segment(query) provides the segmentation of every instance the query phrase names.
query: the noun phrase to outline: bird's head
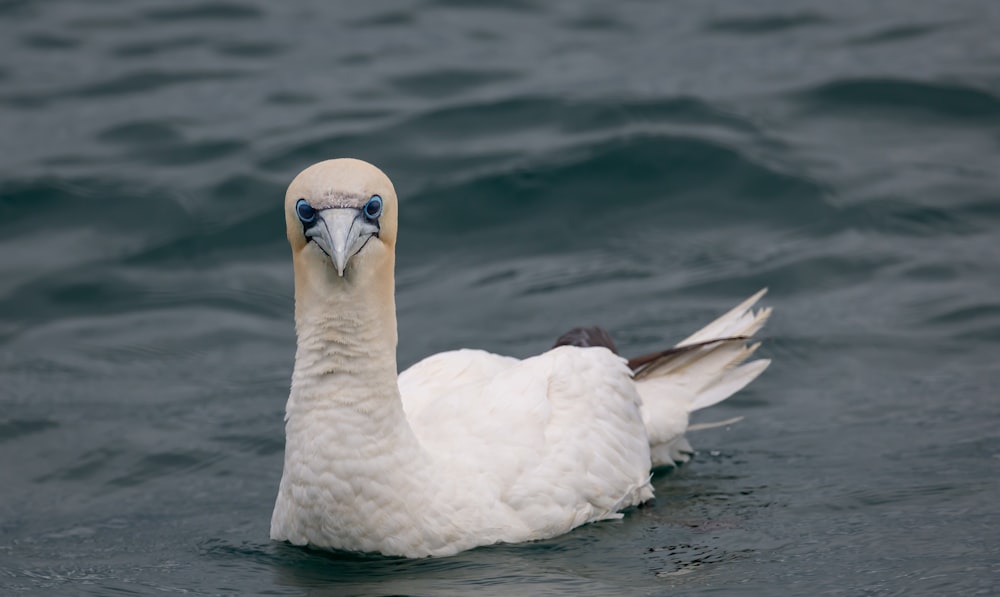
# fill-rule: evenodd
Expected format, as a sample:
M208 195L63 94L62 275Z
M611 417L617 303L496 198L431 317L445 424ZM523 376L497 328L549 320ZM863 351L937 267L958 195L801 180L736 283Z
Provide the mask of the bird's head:
M397 199L392 183L381 170L362 160L345 158L323 161L306 168L289 185L284 201L287 236L292 249L297 274L313 276L325 271L327 280L336 277L349 280L361 273L383 270L387 265L391 276L397 227Z

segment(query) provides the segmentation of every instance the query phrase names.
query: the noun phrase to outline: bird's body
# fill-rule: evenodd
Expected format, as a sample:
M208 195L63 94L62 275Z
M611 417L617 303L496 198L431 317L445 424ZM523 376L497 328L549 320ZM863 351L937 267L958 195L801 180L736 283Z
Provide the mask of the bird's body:
M449 555L475 546L553 537L588 522L621 516L621 510L652 498L650 468L688 459L691 451L684 437L690 412L722 400L756 377L768 363L762 360L739 365L754 350L742 341L762 326L769 310L751 311L760 293L665 354L653 356L635 369L606 346L559 346L524 361L476 350L461 350L433 355L397 375L393 273L397 201L390 181L373 166L354 160L333 160L312 166L293 181L286 196L286 221L295 263L298 349L286 414L285 466L271 524L271 537L299 545L412 557Z

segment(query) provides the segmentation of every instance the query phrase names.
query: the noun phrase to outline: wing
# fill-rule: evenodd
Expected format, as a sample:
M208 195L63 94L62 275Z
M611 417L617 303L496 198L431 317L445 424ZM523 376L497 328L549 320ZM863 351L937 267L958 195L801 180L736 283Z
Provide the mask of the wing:
M412 429L422 445L445 465L467 469L490 467L490 483L499 487L520 475L525 462L531 461L544 448L546 428L550 415L546 381L531 367L523 367L523 361L478 350L464 349L436 354L417 363L399 375L399 387L404 409Z
M398 379L403 406L412 425L415 419L421 417L424 410L439 400L455 396L465 396L488 383L494 378L519 363L518 359L493 354L482 350L463 349L435 354L420 361L399 374Z
M560 346L524 363L533 367L546 379L550 416L545 429L545 446L536 466L521 477L509 491L506 500L521 510L533 513L532 525L566 515L566 504L576 504L571 527L591 521L618 516L620 510L651 498L649 442L642 419L641 402L625 360L603 347Z
M588 521L615 516L616 511L652 497L649 481L650 455L637 392L625 361L604 348L560 347L522 361L478 351L465 350L439 354L422 361L400 375L400 388L410 425L423 445L449 466L463 467L523 520L527 528L544 534L561 532ZM489 479L481 480L485 469Z

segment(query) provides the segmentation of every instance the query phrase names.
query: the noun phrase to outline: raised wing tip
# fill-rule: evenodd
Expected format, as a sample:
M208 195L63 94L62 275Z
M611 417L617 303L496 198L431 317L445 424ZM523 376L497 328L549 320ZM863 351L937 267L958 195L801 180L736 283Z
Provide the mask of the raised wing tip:
M752 295L747 299L737 308L742 307L748 309L756 303L767 293L769 289L768 287L764 287Z
M751 335L766 321L771 311L770 306L754 312L753 307L767 292L769 288L765 287L755 293L701 329L677 344L678 347L697 343L716 338ZM757 325L752 324L755 320Z

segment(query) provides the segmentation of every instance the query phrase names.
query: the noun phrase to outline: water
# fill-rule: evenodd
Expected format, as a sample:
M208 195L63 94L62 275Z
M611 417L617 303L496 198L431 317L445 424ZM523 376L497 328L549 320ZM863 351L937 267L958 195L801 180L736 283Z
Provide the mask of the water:
M1000 366L1000 75L1000 5L990 0L951 2L578 2L425 0L394 3L95 1L85 3L0 1L0 587L5 594L587 594L970 594L1000 592ZM291 272L281 213L282 189L299 170L315 161L345 154L375 161L393 178L403 202L398 277L401 365L442 349L473 346L524 357L541 350L573 325L599 323L611 328L622 351L635 354L668 345L762 286L775 310L763 352L775 362L760 380L701 419L747 418L737 426L697 433L698 457L689 467L656 478L657 501L617 522L590 525L552 541L474 550L452 558L414 561L322 554L268 542L268 523L281 468L283 409L293 355Z

